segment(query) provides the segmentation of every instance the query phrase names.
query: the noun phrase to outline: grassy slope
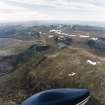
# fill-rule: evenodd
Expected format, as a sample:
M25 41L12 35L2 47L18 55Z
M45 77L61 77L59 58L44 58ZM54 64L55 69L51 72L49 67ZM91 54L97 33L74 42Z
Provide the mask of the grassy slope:
M43 62L44 57L41 55L35 55L29 60L24 63L17 66L16 70L12 73L6 75L2 77L0 77L0 105L19 105L17 104L23 101L26 97L30 96L35 93L39 91L51 88L65 87L72 88L70 87L83 88L89 88L91 92L93 98L92 99L88 105L103 105L99 103L102 102L104 102L105 104L105 98L104 93L105 95L105 88L104 90L105 84L105 60L103 57L99 57L88 52L83 49L77 48L68 48L52 53L51 55L51 53L46 56L48 56ZM85 63L87 62L85 61L89 59L97 62L97 65L95 66ZM67 75L73 73L73 72L77 74L73 76L72 76Z
M74 48L67 48L69 49L65 49L54 54L49 55L47 59L43 62L36 68L32 70L29 74L30 80L31 80L30 84L32 92L37 91L48 89L50 88L65 87L87 88L89 88L94 98L89 105L101 105L101 104L97 102L103 102L105 103L105 82L105 59L102 58L92 54L82 49ZM86 60L89 60L87 59L98 62L97 63L97 65L95 66L86 63ZM68 74L74 73L73 72L77 74L73 76L69 76ZM95 100L95 104L94 102Z
M18 103L27 96L27 91L25 91L26 89L25 90L26 79L25 81L28 72L33 68L37 66L35 65L39 65L37 64L42 61L44 58L43 56L39 54L35 54L34 56L33 54L33 57L29 59L29 60L22 64L20 64L17 66L15 71L4 76L0 77L0 105L18 105L15 103Z

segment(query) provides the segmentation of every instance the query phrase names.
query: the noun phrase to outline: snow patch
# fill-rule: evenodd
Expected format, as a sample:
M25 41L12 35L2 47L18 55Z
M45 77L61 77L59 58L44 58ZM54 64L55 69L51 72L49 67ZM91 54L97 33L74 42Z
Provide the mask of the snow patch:
M99 39L97 38L91 38L92 40L97 41Z
M54 36L53 35L49 35L48 38L53 38Z
M62 34L62 31L61 30L57 30L53 29L48 32L54 32L58 34Z
M72 36L70 37L75 36L77 36L72 34L67 36Z
M89 64L93 65L94 66L98 63L90 60L85 61Z
M80 37L87 38L91 37L88 35L80 35Z
M59 38L63 38L65 37L61 35L60 37L59 35Z
M42 32L39 32L39 34L42 34Z
M67 75L69 76L75 76L77 74L73 72L70 74Z

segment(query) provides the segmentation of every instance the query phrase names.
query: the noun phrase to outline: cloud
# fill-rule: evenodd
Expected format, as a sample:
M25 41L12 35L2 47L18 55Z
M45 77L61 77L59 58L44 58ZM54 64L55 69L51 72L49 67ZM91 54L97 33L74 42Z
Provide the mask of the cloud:
M26 20L82 20L86 21L85 20L105 21L104 16L105 18L105 12L104 14L105 8L105 0L1 0L0 3L0 20L14 21L21 20L21 21Z
M6 2L7 3L3 2L0 2L0 21L19 21L34 20L38 20L39 18L39 20L43 18L46 18L48 16L42 13L40 13L36 10L33 10L33 11L27 8L25 8L21 6L22 7L15 5L11 5Z

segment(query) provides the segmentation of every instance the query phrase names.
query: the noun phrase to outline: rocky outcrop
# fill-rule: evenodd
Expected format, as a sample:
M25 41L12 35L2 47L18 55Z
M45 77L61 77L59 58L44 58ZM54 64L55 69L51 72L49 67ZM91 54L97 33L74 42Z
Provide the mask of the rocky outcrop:
M87 43L87 45L91 48L93 48L101 52L105 52L105 38L97 37L99 38L91 38Z
M16 55L7 56L3 57L0 57L0 75L5 75L3 74L11 72L15 70L16 66L27 61L35 55L35 53L39 53L47 51L49 48L49 46L47 45L32 45L32 46L23 52Z

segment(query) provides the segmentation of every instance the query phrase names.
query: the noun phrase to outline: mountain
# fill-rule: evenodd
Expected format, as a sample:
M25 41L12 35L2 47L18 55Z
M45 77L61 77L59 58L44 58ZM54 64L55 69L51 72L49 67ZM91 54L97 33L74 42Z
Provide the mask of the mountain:
M14 33L12 37L10 33L11 38L0 38L0 105L18 105L24 100L31 95L41 91L44 90L52 88L65 88L63 87L72 88L87 88L90 90L91 94L91 98L88 104L86 105L105 105L105 88L104 90L105 84L105 59L105 55L101 55L104 53L105 49L104 44L105 46L105 33L102 28L87 26L73 25L75 26L69 25L58 24L60 25L53 24L55 25L46 25L26 27L24 26L23 25L24 29L19 26L13 28L17 28L16 29L15 35ZM5 55L1 54L2 50L6 53ZM10 54L7 50L11 50ZM97 52L98 50L100 53L99 55ZM8 28L6 28L7 30L8 32Z
M0 77L0 105L17 105L23 101L26 98L39 91L44 90L51 88L58 88L62 87L75 88L86 88L90 89L92 97L88 104L86 105L103 105L103 103L105 103L104 93L105 91L104 87L105 83L104 79L105 67L105 59L89 52L88 51L81 48L74 48L70 47L58 51L54 51L50 53L44 54L44 55L40 53L33 53L33 56L30 56L30 58L24 62L17 65L14 71L10 73ZM29 53L33 50L28 49Z
M92 27L94 26L83 25L85 26L81 25L73 25L72 29L78 31L85 31L92 32L90 31L101 32L105 32L105 28L103 27L94 27L96 26Z

